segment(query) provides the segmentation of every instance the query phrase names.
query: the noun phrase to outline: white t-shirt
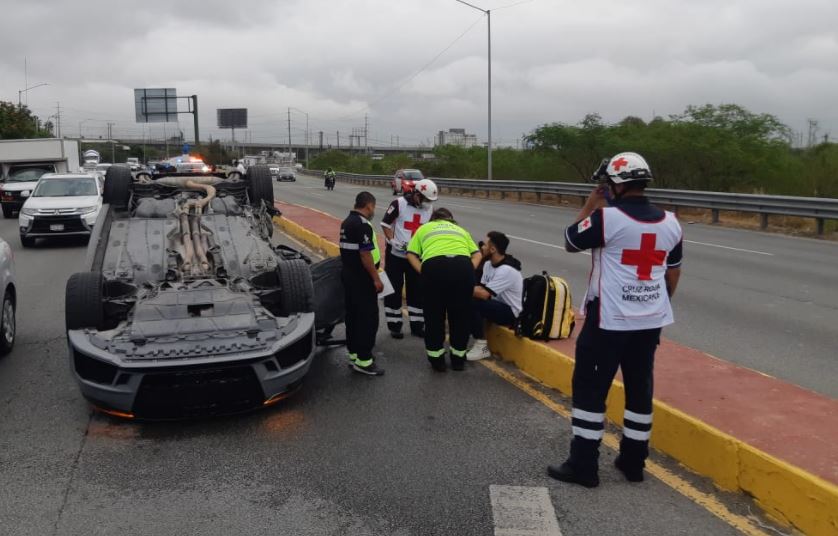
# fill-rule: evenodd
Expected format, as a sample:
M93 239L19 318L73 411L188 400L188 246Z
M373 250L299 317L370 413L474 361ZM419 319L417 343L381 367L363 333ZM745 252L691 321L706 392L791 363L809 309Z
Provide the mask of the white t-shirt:
M518 317L522 309L523 278L520 271L506 264L502 264L496 267L492 266L491 262L485 262L483 269L483 274L480 283L493 293L493 297L510 306L515 317Z

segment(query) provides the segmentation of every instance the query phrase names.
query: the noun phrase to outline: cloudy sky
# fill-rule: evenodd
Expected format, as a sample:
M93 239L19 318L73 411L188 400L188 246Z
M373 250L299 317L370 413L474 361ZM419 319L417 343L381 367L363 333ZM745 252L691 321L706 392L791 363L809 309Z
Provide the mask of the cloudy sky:
M105 135L107 121L115 122L114 134L121 137L161 136L163 125L138 125L133 118L133 87L175 87L180 95L198 94L202 137L230 137L215 127L216 108L247 107L250 115L249 139L281 142L287 138L286 110L289 106L308 113L312 132L322 131L332 145L339 131L344 145L351 130L364 127L364 114L369 117L371 143L429 144L436 131L460 126L486 139L486 20L482 14L453 0L205 0L198 2L151 0L130 3L120 0L0 0L0 99L16 102L19 90L45 81L49 85L30 90L23 99L43 118L56 112L56 102L61 102L63 134ZM820 133L838 137L838 0L533 0L508 7L520 0L472 0L492 12L494 139L510 146L537 125L555 121L575 123L587 113L598 112L609 122L631 115L648 118L681 112L689 104L736 102L754 111L775 114L795 130L806 131L808 118L819 120ZM292 135L301 140L306 117L298 111L292 112ZM192 138L191 117L183 114L179 127Z

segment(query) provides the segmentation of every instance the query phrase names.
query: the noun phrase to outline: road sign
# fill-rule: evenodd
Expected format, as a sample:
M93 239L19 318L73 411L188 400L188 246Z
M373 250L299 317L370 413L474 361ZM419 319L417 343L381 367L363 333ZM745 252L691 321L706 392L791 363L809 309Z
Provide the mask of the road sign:
M248 116L248 110L245 108L236 108L234 109L217 109L217 127L225 129L238 129L247 128Z
M134 90L136 119L136 122L142 123L163 122L177 122L177 116L178 112L176 88L141 88Z

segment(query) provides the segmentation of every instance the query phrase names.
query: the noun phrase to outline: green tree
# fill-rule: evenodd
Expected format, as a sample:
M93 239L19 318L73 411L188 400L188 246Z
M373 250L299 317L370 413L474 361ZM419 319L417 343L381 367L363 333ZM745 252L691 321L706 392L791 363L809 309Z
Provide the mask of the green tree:
M51 137L50 129L40 127L38 118L32 114L28 107L16 105L10 102L0 101L0 139L18 139Z

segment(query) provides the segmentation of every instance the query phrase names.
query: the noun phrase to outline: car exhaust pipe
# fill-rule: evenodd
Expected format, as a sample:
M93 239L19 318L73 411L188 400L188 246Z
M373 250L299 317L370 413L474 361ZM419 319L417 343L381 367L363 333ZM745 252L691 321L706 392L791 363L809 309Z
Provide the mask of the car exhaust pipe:
M191 230L191 240L194 246L195 253L201 265L201 267L206 273L209 269L209 262L203 245L200 220L200 215L189 216L189 222Z
M184 254L183 271L186 272L191 270L194 256L194 250L190 234L190 229L187 212L181 212L179 219L180 219L181 233L181 240L184 250Z

